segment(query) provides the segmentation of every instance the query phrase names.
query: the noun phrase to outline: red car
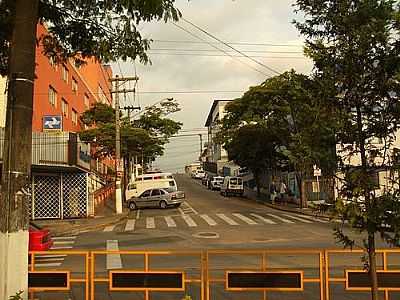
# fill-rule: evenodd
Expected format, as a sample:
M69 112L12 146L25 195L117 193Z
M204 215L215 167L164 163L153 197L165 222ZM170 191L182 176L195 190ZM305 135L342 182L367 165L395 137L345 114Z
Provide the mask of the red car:
M29 251L46 251L50 249L53 245L53 242L51 238L49 230L41 229L36 229L30 226L29 231Z

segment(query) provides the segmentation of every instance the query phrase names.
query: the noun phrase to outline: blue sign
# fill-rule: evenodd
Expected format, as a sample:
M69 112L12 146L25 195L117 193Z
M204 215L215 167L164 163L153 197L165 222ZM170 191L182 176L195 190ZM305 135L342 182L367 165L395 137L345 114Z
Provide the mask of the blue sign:
M57 130L61 131L62 129L62 116L43 116L43 129L46 130Z

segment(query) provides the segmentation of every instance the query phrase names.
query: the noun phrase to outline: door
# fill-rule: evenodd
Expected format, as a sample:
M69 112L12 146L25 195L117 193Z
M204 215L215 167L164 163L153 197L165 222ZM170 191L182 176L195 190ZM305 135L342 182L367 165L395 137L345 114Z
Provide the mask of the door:
M163 193L159 190L161 189L153 189L151 195L151 206L154 207L158 207L161 200L162 200L162 197Z
M61 195L60 176L58 175L53 176L49 175L33 175L33 191L32 195L33 199L32 210L32 219L61 219Z
M135 204L136 202L137 207L147 207L151 205L149 205L151 198L151 190L146 190L146 191L142 193L139 197L135 199Z

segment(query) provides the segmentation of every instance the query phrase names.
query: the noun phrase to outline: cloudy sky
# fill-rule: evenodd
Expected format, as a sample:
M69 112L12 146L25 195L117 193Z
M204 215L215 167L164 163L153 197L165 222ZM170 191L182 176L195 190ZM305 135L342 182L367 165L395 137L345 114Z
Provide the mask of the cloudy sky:
M301 17L294 13L293 0L177 0L176 4L182 13L185 20L180 20L177 24L163 22L143 24L138 27L143 36L154 40L149 53L152 64L144 66L139 63L123 62L113 65L114 72L127 76L137 74L139 78L136 96L130 95L121 100L129 105L138 104L143 107L150 105L164 98L172 97L178 101L182 110L170 117L183 123L183 130L179 134L184 136L173 138L166 148L165 155L157 160L155 165L165 171L182 171L185 164L193 162L198 159L200 148L198 134L204 133L202 140L206 141L207 137L204 124L214 99L233 99L241 96L250 86L259 84L269 76L275 75L269 68L281 72L294 68L296 71L307 74L311 71L312 63L302 55L303 40L292 23L293 19ZM230 57L241 55L193 26L190 22L257 61L244 57Z

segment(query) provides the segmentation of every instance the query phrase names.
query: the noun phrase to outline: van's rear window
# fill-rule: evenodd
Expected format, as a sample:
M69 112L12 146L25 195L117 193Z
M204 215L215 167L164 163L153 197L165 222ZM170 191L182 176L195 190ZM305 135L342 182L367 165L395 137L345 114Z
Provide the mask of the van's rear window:
M237 183L237 178L232 178L231 180L230 178L230 183L235 185L239 183Z

